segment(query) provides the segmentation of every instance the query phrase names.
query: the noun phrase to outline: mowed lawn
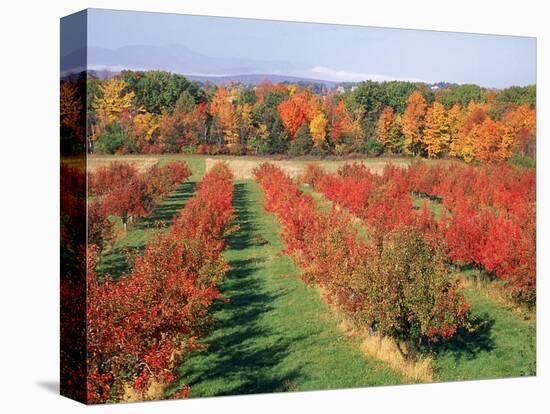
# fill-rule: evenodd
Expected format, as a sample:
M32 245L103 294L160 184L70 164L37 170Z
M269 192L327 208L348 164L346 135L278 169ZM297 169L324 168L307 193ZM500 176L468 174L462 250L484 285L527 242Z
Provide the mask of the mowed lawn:
M213 314L215 322L210 334L201 340L208 347L191 355L181 367L179 383L192 385L191 397L265 392L305 390L397 384L405 382L404 377L388 368L384 363L370 359L360 352L358 341L343 334L337 326L338 322L314 288L307 287L299 278L298 272L289 256L279 254L285 248L279 236L281 229L275 216L264 212L261 189L251 180L235 181L234 205L237 211L240 230L230 237L225 255L231 266L227 279L220 286L221 293L230 301L216 303ZM480 326L475 333L461 332L453 341L433 348L437 380L459 380L531 375L535 374L535 328L511 310L492 301L473 288L465 291ZM127 271L125 248L142 249L160 223L167 226L193 192L205 169L205 157L175 155L158 157L160 165L175 159L186 161L194 171L192 177L158 207L149 218L137 221L100 259L99 273L120 276ZM323 204L322 196L316 194L316 199Z

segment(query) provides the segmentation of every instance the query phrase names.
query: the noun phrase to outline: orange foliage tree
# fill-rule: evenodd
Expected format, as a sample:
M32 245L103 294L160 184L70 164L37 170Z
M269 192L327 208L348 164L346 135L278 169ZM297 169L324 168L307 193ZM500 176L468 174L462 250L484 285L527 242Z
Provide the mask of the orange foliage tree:
M414 90L408 98L406 108L402 118L402 130L404 137L404 152L409 154L418 155L421 151L422 134L424 127L424 120L426 113L426 101L420 92Z
M509 151L511 156L512 149L524 155L529 155L534 156L535 152L536 124L536 110L530 109L528 105L525 104L511 109L504 115L503 120L505 127L505 132L507 139L511 141L511 145L513 148Z
M481 125L488 116L485 106L471 101L467 107L466 112L463 116L463 121L451 143L451 155L457 156L467 162L473 161L475 157L474 144L474 131L477 125Z
M233 106L231 97L230 97L226 88L220 86L217 90L212 100L211 107L211 114L218 119L220 127L222 131L225 143L228 145L234 145L238 143L239 137L237 129L237 118Z
M377 128L377 138L380 143L387 149L389 145L390 141L390 136L393 125L395 120L394 111L393 107L385 107L381 113L379 117Z
M334 108L329 135L332 142L336 144L340 142L341 138L345 135L350 133L352 129L352 125L353 121L349 113L343 100L340 100Z
M483 122L475 127L472 132L474 153L477 160L484 162L497 161L501 160L500 157L501 148L503 144L503 139L504 125L499 121L494 121L487 117Z
M318 97L312 94L310 90L306 89L295 93L286 100L279 104L278 111L284 126L290 134L293 140L298 130L304 122L310 123L315 116L321 111L321 103Z

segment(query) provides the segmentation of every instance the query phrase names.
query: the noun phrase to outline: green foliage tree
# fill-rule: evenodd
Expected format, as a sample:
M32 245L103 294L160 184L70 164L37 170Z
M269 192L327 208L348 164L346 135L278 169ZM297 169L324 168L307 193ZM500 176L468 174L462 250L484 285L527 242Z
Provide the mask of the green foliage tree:
M384 239L381 254L372 269L374 280L370 286L366 286L370 299L378 305L373 311L375 323L375 329L382 334L395 338L398 344L403 341L408 345L407 349L413 356L424 342L452 336L456 331L457 327L466 324L467 304L458 290L457 281L451 277L446 267L445 256L440 250L429 246L419 230L413 227L402 226L387 234Z
M536 85L531 85L523 87L513 86L502 90L497 93L496 98L496 105L503 105L512 104L518 106L523 104L527 104L533 110L536 106Z
M386 98L386 105L394 108L395 112L399 114L404 112L407 98L417 87L416 83L401 81L392 81L388 82L384 82L383 85L385 90Z
M104 154L113 154L123 147L124 143L124 134L123 129L121 125L117 120L107 126L103 132L99 136L95 143L95 147L94 148L97 153Z
M531 110L536 108L536 85L531 85L523 87L513 86L497 92L495 99L495 105L490 109L489 114L493 119L501 119L503 116L511 107L524 105L524 104L528 105Z
M450 109L455 103L460 103L462 107L466 107L471 100L477 103L485 103L487 100L487 89L475 84L465 84L463 85L452 86L446 89L441 90L438 94L437 100L443 104L446 109Z
M296 134L295 139L291 143L288 151L290 155L294 156L298 156L305 155L309 154L313 146L313 141L308 127L306 122L304 122Z
M138 105L148 112L159 114L165 111L172 113L174 109L176 102L183 92L186 91L193 97L196 103L205 101L206 97L203 90L196 82L190 81L182 75L170 73L165 71L134 71L124 70L119 76L127 83L126 92L134 91Z
M377 113L382 110L382 107L389 106L386 101L387 96L383 84L369 80L365 82L360 83L356 89L351 94L352 106L359 106L363 108L366 114Z
M289 143L289 139L288 134L283 125L281 121L277 114L271 128L269 132L267 150L269 154L279 154L286 153L288 149Z

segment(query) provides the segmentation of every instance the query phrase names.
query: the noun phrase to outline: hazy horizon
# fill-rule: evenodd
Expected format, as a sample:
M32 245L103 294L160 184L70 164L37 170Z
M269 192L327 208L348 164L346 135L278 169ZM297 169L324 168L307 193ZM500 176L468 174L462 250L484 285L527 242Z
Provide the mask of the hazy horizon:
M340 82L403 80L426 82L473 83L488 87L502 88L515 85L522 86L536 83L536 39L531 37L492 35L311 23L200 16L160 13L88 9L88 68L93 69L159 69L199 76L227 76L257 74L280 75ZM76 50L65 50L65 55Z

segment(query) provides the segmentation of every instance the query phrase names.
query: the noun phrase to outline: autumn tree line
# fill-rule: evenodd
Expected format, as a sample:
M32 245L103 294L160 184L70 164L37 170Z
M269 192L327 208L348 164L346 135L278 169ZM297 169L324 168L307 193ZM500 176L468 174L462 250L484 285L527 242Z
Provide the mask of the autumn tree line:
M71 152L87 143L89 151L96 153L155 153L244 154L284 154L293 156L312 155L346 155L360 153L373 156L388 154L419 156L435 158L455 157L468 162L476 161L485 162L534 157L536 130L536 86L512 87L501 90L493 90L474 85L453 85L434 90L425 84L399 81L381 82L366 81L345 89L321 89L302 84L262 82L258 85L231 84L224 86L195 83L181 75L160 71L126 71L103 81L90 74L83 75L77 80L61 82L61 116L62 142L73 143L65 146L65 152Z

